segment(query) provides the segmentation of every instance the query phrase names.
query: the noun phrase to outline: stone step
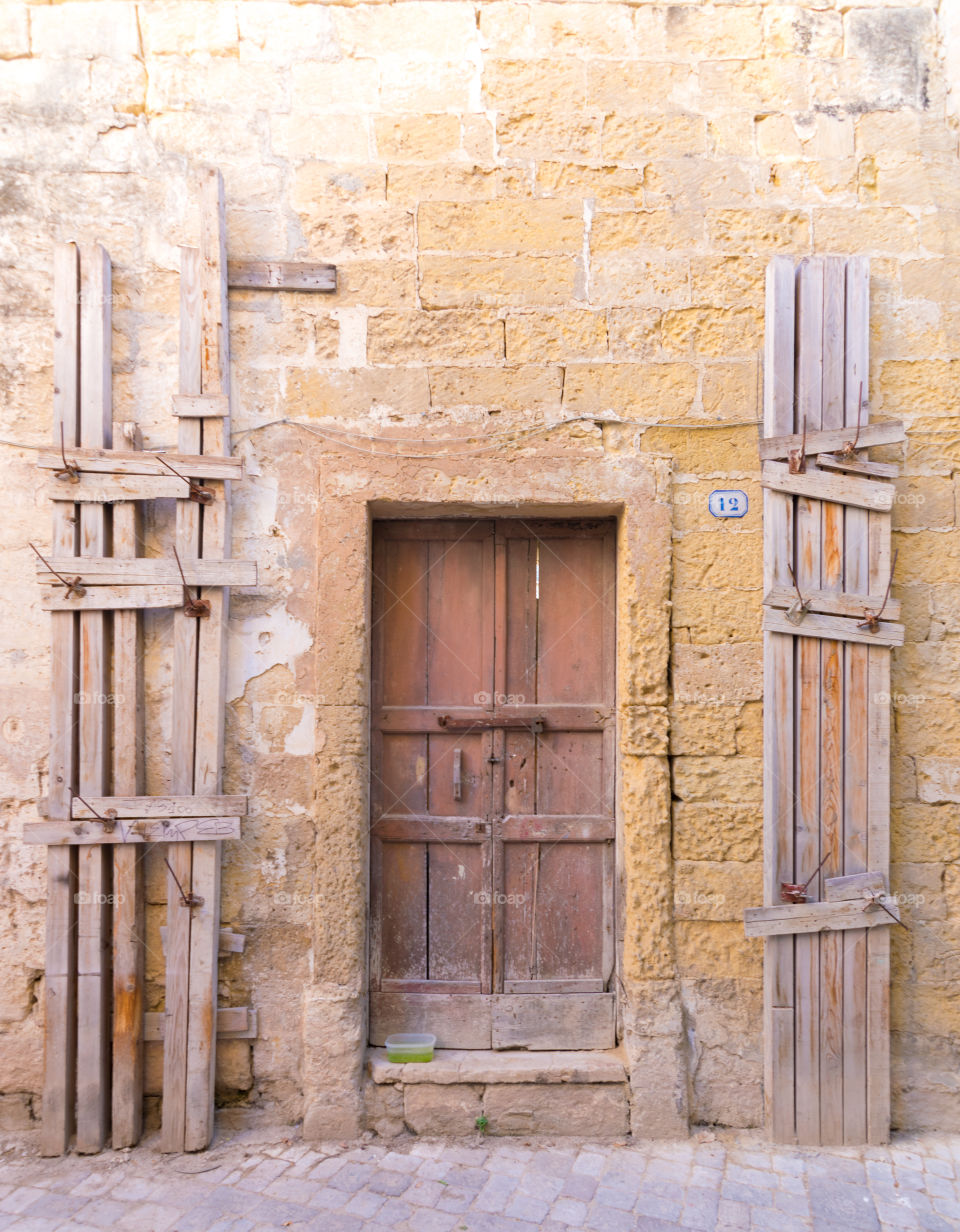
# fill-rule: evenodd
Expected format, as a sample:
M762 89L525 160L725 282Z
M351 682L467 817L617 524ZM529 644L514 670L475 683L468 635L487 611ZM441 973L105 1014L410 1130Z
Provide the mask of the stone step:
M620 1050L598 1051L578 1051L510 1052L487 1050L437 1050L433 1061L425 1063L391 1063L385 1049L371 1048L367 1054L369 1074L376 1084L450 1084L473 1083L486 1085L534 1083L549 1084L569 1083L590 1084L627 1082L627 1076Z

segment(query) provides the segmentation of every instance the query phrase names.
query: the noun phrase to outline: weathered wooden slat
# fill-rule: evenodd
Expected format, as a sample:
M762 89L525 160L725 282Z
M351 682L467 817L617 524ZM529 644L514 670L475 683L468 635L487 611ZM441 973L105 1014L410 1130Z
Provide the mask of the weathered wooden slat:
M821 679L820 641L800 637L795 646L795 719L796 741L794 827L794 882L803 882L814 873L821 859L820 822L821 743L820 739ZM800 1144L820 1141L820 956L819 937L801 936L794 937L796 1030L795 1079L796 1134ZM824 259L817 257L800 261L797 288L797 355L796 406L797 424L816 431L822 428L823 402L823 335ZM799 588L821 587L823 512L822 502L804 498L796 501L795 566ZM777 472L778 463L764 463L764 471Z
M246 935L221 928L219 934L219 954L242 953L245 948ZM165 926L160 927L161 948L165 951L167 930Z
M239 795L223 796L108 796L74 799L72 803L72 817L83 819L106 814L108 810L113 810L119 819L176 819L201 817L244 816L247 808L247 797Z
M874 928L881 925L890 925L900 920L899 909L894 899L883 900L894 918L880 906L854 900L831 902L817 902L745 909L745 934L749 937L798 935L850 929Z
M894 622L880 621L876 633L871 632L869 628L860 628L860 622L855 619L809 612L797 623L791 623L785 612L772 608L766 608L763 614L763 629L771 632L786 633L805 638L816 638L887 647L903 645L905 632L904 626Z
M851 899L863 901L865 896L871 896L877 894L885 894L884 878L880 873L866 872L824 879L824 900L828 902L843 901Z
M213 1027L217 997L217 965L220 898L221 846L217 842L194 843L192 876L194 890L205 902L194 911L191 925L188 1028L184 1146L187 1151L206 1148L213 1136L216 1037ZM229 413L230 386L226 232L222 176L210 168L202 174L200 273L202 340L201 353L201 393L226 398ZM194 791L197 795L217 795L221 793L226 685L226 636L230 592L222 589L205 592L211 613L198 630ZM228 553L230 533L227 483L218 481L211 484L218 498L203 509L201 525L201 555L208 560L222 560ZM203 421L201 451L220 456L230 448L230 419L228 415Z
M241 479L243 474L243 459L238 457L209 457L172 451L142 451L71 448L67 454L67 460L81 469L81 483L86 475L155 476L175 478L161 459L165 460L180 474L192 479ZM59 450L39 453L38 464L42 469L61 470L63 463ZM57 480L67 490L74 485L65 480Z
M816 459L817 466L823 470L835 470L868 477L894 479L900 474L900 468L895 464L865 461L857 457L849 459L839 455L831 454L819 454Z
M257 1010L249 1007L222 1007L217 1010L216 1021L216 1034L218 1039L256 1039L258 1035ZM166 1018L163 1012L149 1012L143 1015L143 1038L149 1042L165 1041L167 1030Z
M144 929L144 898L142 861L136 849L121 844L113 850L113 885L114 895L113 930L112 1107L111 1120L112 1142L115 1149L133 1146L139 1141L142 1125L143 1078L142 1017L143 1013ZM144 705L142 675L142 643L139 614L136 610L114 612L113 662L112 783L114 790L137 793L142 787ZM118 557L135 557L141 537L140 510L136 503L122 501L113 510L113 552ZM135 449L140 435L132 423L119 424L119 434Z
M83 477L76 483L53 481L42 488L42 495L53 501L107 504L126 501L140 501L158 499L186 498L189 494L189 483L173 475L165 476L119 476L96 475Z
M802 599L809 604L809 612L854 617L863 620L867 610L878 612L883 607L886 619L894 621L900 616L901 606L898 600L888 598L884 608L884 594L874 596L856 593L832 593L818 589L804 589ZM791 586L772 586L764 596L763 602L765 606L783 609L790 609L797 600L797 591ZM854 511L848 511L848 516Z
M137 585L141 586L182 585L180 570L174 559L154 558L139 558L127 560L95 556L86 557L80 562L72 558L57 557L49 560L49 565L56 571L72 578L81 573L83 585ZM180 555L183 574L189 586L213 587L234 586L255 586L257 582L257 562L219 559L199 559ZM56 580L46 566L38 561L36 570L39 580L48 583ZM89 508L91 515L99 512L94 505Z
M764 633L764 743L765 747L763 901L772 905L778 901L780 882L793 880L794 718L793 638ZM794 1087L794 939L773 937L765 942L764 973L764 1092L766 1123L774 1141L790 1142L795 1136ZM781 256L773 260L767 270L764 405L764 431L769 435L789 433L794 423L795 272L792 260ZM767 588L790 585L788 550L794 535L793 498L767 489L764 493L764 577Z
M233 288L334 292L337 288L337 267L333 265L306 261L268 261L234 260L228 262L228 285Z
M188 417L207 418L212 417L221 418L229 415L229 399L222 395L174 395L173 400L173 413L179 417Z
M167 938L165 972L165 1022L161 1151L178 1152L184 1149L191 911L180 903L178 886L191 893L193 844L184 843L168 848L167 857L170 867L167 878ZM173 709L178 721L173 725L171 757L172 792L182 795L193 794L198 622L181 611L174 614ZM201 353L199 250L185 247L181 252L179 374L179 393L190 395L201 393ZM177 503L175 537L180 558L199 556L201 506L194 502ZM201 454L201 420L184 418L178 422L178 445L180 454Z
M820 734L821 750L820 821L822 866L809 889L820 899L823 878L843 873L844 690L843 659L845 644L832 638L821 641ZM843 937L829 934L820 938L820 1143L843 1144ZM844 362L845 264L839 257L824 258L822 428L838 428L844 425ZM821 588L838 594L844 586L844 525L847 508L828 501L822 505Z
M848 441L854 441L855 427L825 430L813 430L809 423L805 439L801 433L795 432L763 437L759 443L760 458L764 461L788 458L791 452L803 449L806 455L832 452L843 448ZM859 449L871 446L897 443L905 439L904 424L900 421L891 421L883 423L866 424L862 426L857 444Z
M76 1054L76 926L77 852L59 849L48 851L45 932L44 1059L43 1112L39 1149L44 1156L61 1155L69 1148L75 1125ZM51 616L51 726L48 809L51 817L69 818L71 798L77 784L76 748L74 739L79 650L79 620L71 614ZM79 364L79 260L75 244L57 244L54 255L54 437L56 444L75 445L78 438ZM53 513L52 552L71 556L77 552L76 508L58 504Z
M790 474L786 464L769 462L764 465L760 486L773 490L823 501L855 506L876 511L890 511L895 493L892 485L878 483L844 474L825 473L810 469L801 474Z
M102 1151L110 1132L111 1024L112 855L98 846L80 850L78 883L77 1074L77 1120L76 1149L80 1154ZM109 257L100 244L81 246L80 417L80 442L89 447L110 447L112 431L111 326L111 271ZM110 627L104 612L83 612L80 616L79 793L104 794L108 777L109 695L108 674ZM108 542L104 507L84 504L80 508L80 556L103 559Z
M438 1048L491 1049L492 997L480 995L433 994L414 994L372 991L370 1001L370 1043L382 1047L388 1035L398 1032L429 1032L435 1035Z
M586 994L498 995L493 998L492 1017L492 1046L495 1050L521 1047L534 1051L565 1049L607 1049L615 1046L615 1016L614 993L587 993Z
M157 609L183 607L185 600L182 586L123 586L91 585L82 595L68 594L61 584L41 589L41 608L52 612L117 611L141 609Z
M103 825L95 821L47 821L24 824L23 842L84 847L163 842L178 843L219 839L236 839L241 837L242 818L225 816L175 818L166 823L156 818L128 819L116 822L114 829L107 831Z

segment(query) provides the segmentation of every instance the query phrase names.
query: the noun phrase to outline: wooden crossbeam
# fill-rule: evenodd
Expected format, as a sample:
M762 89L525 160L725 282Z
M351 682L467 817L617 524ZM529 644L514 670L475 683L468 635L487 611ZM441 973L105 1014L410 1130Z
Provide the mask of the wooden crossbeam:
M825 901L834 902L850 899L863 900L865 894L871 896L885 894L884 878L882 874L873 872L865 872L825 879L824 883Z
M215 816L162 819L154 817L117 820L113 828L109 830L95 820L65 822L60 820L24 824L23 842L88 847L166 842L179 843L217 839L238 839L241 835L241 817Z
M138 586L181 585L181 566L187 585L204 587L257 586L257 562L235 560L190 558L181 555L180 566L174 559L152 558L120 559L90 556L78 561L74 558L54 556L48 563L50 568L38 561L36 572L42 582L49 583L56 580L51 569L71 578L79 574L84 585Z
M189 482L172 475L165 476L116 476L96 475L83 477L76 483L54 481L42 488L42 495L51 500L75 503L91 503L108 504L127 501L141 501L158 499L185 498L189 495Z
M229 399L222 395L175 395L173 399L173 411L176 416L201 417L223 417L229 415Z
M809 612L800 620L794 623L785 612L768 607L763 614L762 627L766 631L797 636L804 638L827 638L831 640L884 647L903 645L905 632L903 625L886 621L879 621L876 632L861 626L862 622L855 619Z
M762 461L788 458L791 452L803 450L806 455L834 452L843 448L849 442L853 442L856 432L856 424L850 426L808 431L805 436L801 433L780 433L767 435L759 441L759 454ZM906 438L902 421L890 421L884 423L862 424L857 442L858 449L879 445L899 443Z
M839 593L813 588L803 591L803 598L810 612L820 612L825 614L856 617L862 620L868 610L878 612L883 608L885 616L895 621L901 613L900 601L886 597L882 594L870 596L845 592ZM764 594L763 603L769 607L789 609L798 601L797 590L792 586L773 586Z
M854 900L794 904L746 909L744 913L745 933L748 937L797 935L841 930L873 928L882 925L889 925L900 921L899 909L894 899L883 899L886 910L878 903Z
M233 260L228 262L228 284L232 288L334 292L337 288L337 266L315 262Z
M54 612L72 612L101 610L114 611L142 609L159 609L184 607L185 599L182 585L114 586L97 584L86 587L83 594L68 593L62 585L42 587L40 601L42 610Z
M229 929L220 928L218 951L220 955L243 952L245 948L246 934L237 933ZM161 948L165 951L167 930L165 926L160 927Z
M255 1009L247 1007L221 1007L216 1010L216 1037L222 1039L256 1039L258 1034L257 1013ZM149 1042L163 1041L167 1045L170 1026L164 1013L149 1012L144 1015L143 1024L144 1039Z
M120 819L132 818L145 819L153 818L170 820L177 818L196 817L243 816L247 809L247 797L240 795L206 796L108 796L80 799L75 797L72 803L72 817L79 819L87 819L112 812Z
M241 479L243 474L243 459L238 457L209 457L172 451L161 452L70 448L66 460L80 469L82 482L85 475L105 474L173 477L161 458L174 467L177 472L193 479ZM42 469L59 470L64 466L60 451L51 451L39 453L38 464ZM56 481L69 491L73 486L67 478Z
M878 478L895 479L900 473L900 467L895 464L866 461L856 457L848 459L840 455L826 453L817 455L816 460L817 466L822 469L842 471L853 474Z
M813 470L800 474L791 474L784 463L769 462L764 465L761 480L761 486L770 490L878 511L888 512L892 507L895 492L892 486L841 474L826 474Z

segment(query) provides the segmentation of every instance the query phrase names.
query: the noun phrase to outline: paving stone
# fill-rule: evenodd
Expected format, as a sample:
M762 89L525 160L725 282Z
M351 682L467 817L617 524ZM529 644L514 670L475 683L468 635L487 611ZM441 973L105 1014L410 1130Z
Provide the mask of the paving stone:
M811 1175L809 1181L811 1208L816 1232L825 1231L830 1227L845 1225L849 1232L879 1232L879 1223L872 1199L866 1189L819 1175Z
M579 1227L585 1222L588 1212L588 1207L585 1202L566 1197L560 1197L553 1205L550 1213L554 1220L570 1226Z

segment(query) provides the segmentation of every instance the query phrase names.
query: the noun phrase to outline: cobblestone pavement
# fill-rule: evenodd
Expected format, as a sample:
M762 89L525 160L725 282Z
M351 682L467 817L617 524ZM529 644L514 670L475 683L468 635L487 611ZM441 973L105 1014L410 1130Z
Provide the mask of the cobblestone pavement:
M107 1228L135 1232L266 1232L275 1228L318 1229L327 1232L529 1232L587 1228L599 1232L666 1232L677 1229L782 1232L958 1231L960 1222L960 1136L897 1137L889 1148L811 1150L773 1148L754 1132L703 1132L685 1142L607 1143L497 1139L457 1142L405 1138L386 1144L308 1146L280 1131L247 1130L223 1133L210 1152L192 1156L161 1156L154 1136L137 1149L82 1158L40 1159L30 1137L0 1142L0 1228L28 1232Z

